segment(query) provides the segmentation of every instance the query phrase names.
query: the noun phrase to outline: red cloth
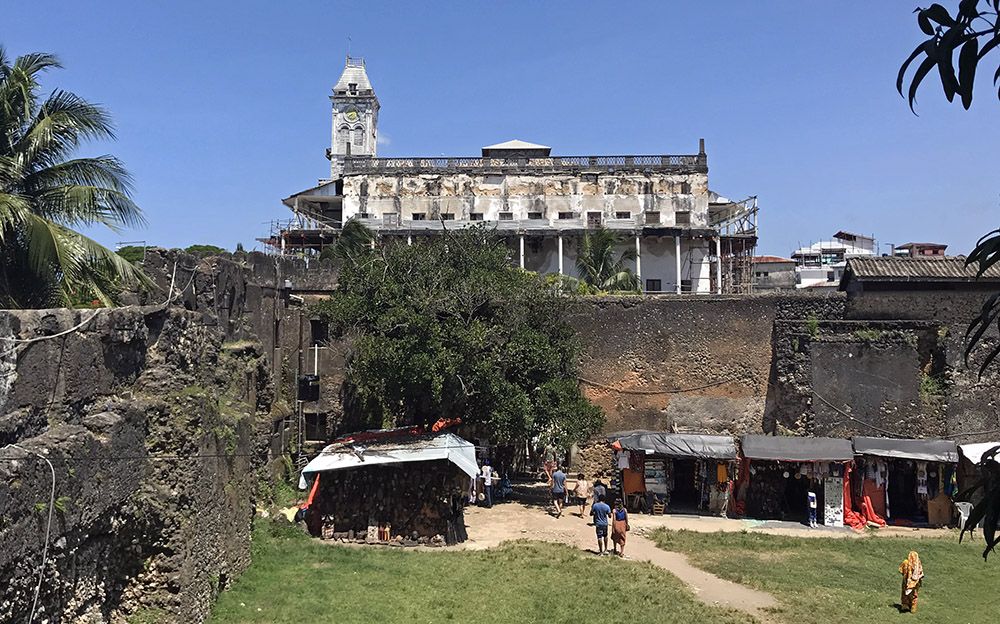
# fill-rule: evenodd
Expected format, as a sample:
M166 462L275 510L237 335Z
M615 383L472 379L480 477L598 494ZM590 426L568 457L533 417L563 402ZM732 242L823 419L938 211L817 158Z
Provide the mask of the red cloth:
M462 421L461 418L441 418L434 423L431 428L431 432L438 432L444 429L459 425Z
M305 503L301 508L306 509L310 508L312 504L318 488L320 480L320 473L317 473L315 478L311 489L307 499Z
M862 509L867 522L871 522L880 526L885 526L886 522L884 518L885 510L885 491L884 487L880 487L872 480L868 479L864 479L862 485L862 492L863 500Z
M863 530L866 524L864 516L858 513L853 510L853 502L851 492L851 485L850 475L853 470L852 465L850 463L845 464L844 473L844 523L848 526L855 530Z

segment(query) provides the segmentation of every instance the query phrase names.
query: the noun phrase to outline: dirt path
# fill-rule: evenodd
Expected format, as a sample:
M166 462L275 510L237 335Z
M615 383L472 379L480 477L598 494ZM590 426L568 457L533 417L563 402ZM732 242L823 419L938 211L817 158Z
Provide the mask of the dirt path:
M571 545L596 555L597 546L594 528L588 524L589 517L578 517L579 507L574 507L557 519L548 513L542 498L521 496L523 501L499 504L490 509L471 507L466 510L469 539L460 548L481 549L494 547L505 541L523 539L555 542ZM672 573L686 583L699 600L709 605L738 610L749 614L762 621L768 620L765 609L778 606L777 600L771 595L721 578L692 566L684 554L661 550L649 539L631 531L625 552L630 560L648 562Z

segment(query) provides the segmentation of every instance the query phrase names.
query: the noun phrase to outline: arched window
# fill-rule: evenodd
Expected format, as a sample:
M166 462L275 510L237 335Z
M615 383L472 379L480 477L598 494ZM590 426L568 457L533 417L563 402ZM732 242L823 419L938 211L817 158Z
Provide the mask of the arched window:
M364 129L359 127L354 130L354 136L353 145L358 148L364 147L365 141L365 134Z
M342 126L338 132L338 141L345 150L347 145L351 140L350 133L350 128L347 126Z

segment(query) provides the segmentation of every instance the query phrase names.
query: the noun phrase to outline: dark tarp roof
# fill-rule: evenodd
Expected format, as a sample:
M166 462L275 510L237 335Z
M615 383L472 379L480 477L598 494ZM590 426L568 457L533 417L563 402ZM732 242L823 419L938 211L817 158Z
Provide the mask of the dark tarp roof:
M649 452L654 454L675 457L691 457L705 459L720 459L727 460L736 459L736 447L734 438L730 436L689 434L637 430L616 433L608 436L612 441L617 440L624 449Z
M887 457L951 463L958 463L957 445L953 441L937 439L911 439L860 437L853 437L855 453L861 455L871 455Z
M851 461L854 455L850 441L843 439L819 437L776 436L760 435L745 435L742 439L742 453L747 459L770 460L803 461Z

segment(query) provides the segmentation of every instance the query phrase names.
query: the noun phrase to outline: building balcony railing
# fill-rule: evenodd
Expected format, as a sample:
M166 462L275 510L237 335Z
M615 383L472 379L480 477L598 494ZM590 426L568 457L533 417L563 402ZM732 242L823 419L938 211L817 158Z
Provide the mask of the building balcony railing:
M616 156L562 156L539 158L446 157L383 158L349 157L344 158L344 175L371 173L445 172L479 171L490 172L516 172L521 171L534 173L588 171L659 171L682 172L707 172L707 156L703 154L689 155L638 155Z
M582 217L578 218L477 220L459 219L440 220L436 219L399 219L397 215L388 215L383 217L359 217L358 221L370 229L383 232L392 231L404 232L439 231L446 229L457 229L485 225L498 231L554 233L565 231L582 231L600 226L610 230L632 232L652 225L644 222L638 217L630 219L605 219L600 224ZM682 229L690 229L689 226L670 226ZM662 227L657 224L651 227Z

